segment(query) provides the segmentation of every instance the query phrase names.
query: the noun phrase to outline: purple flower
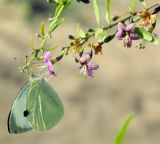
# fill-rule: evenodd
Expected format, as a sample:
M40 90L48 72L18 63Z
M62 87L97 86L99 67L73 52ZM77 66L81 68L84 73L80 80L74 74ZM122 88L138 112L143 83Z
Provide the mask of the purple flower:
M51 52L49 51L45 53L44 56L44 62L47 63L48 67L48 72L49 70L50 75L52 75L56 76L56 74L55 70L51 61Z
M99 67L100 66L96 64L91 61L91 57L89 53L85 53L79 58L77 58L79 62L78 67L80 70L79 74L83 76L87 76L94 77L93 72L93 70L97 70Z
M115 36L117 36L115 37L119 40L122 40L123 38L124 42L124 46L128 48L130 48L132 45L132 40L138 40L139 38L140 37L136 34L135 33L135 28L136 28L134 23L132 23L126 26L126 25L120 22L118 24L118 31Z

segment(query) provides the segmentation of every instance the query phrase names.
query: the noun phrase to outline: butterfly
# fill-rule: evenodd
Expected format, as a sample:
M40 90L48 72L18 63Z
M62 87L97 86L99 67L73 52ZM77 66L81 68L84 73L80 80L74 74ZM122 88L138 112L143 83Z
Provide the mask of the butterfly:
M64 114L64 108L62 103L56 92L54 90L43 77L37 76L32 76L29 81L25 83L23 87L20 90L15 100L8 117L8 129L9 133L13 134L22 133L33 129L41 131L45 131L51 128L57 124L60 121Z

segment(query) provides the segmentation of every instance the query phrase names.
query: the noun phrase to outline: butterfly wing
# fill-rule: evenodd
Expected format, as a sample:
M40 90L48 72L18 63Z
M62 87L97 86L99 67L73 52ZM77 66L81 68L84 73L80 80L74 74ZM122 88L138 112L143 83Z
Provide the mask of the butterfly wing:
M28 112L26 109L26 102L30 87L31 83L29 80L21 89L18 94L15 100L9 115L8 118L8 129L9 133L13 134L25 132L31 130L32 128L28 120L28 118L27 118L29 113Z
M55 91L52 88L45 79L41 78L39 79L34 81L30 89L30 92L27 98L27 109L29 110L29 114L28 118L33 128L34 129L42 131L45 131L51 128L58 123L63 116L64 112L63 104L62 103Z

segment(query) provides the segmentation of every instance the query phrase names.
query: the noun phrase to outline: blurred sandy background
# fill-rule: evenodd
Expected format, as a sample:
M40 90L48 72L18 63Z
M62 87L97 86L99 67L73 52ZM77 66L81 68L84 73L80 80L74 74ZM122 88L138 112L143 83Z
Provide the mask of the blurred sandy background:
M58 125L45 133L34 131L29 132L19 135L10 135L7 130L7 117L18 91L27 79L27 77L19 73L17 69L20 64L24 62L25 55L29 52L29 45L31 38L39 29L41 19L50 13L51 7L49 7L50 11L40 13L41 9L46 10L46 8L41 7L40 11L34 5L34 10L28 5L22 2L7 3L8 0L0 0L0 94L0 144L111 144L118 129L124 117L134 110L137 114L130 126L127 136L125 140L125 144L160 144L160 46L156 46L148 44L144 50L141 50L137 48L127 49L123 48L122 43L115 40L104 47L102 56L100 55L94 58L94 61L100 65L100 69L96 71L94 79L84 79L76 75L76 68L71 57L67 57L55 67L59 70L59 76L51 80L50 83L59 94L64 104L65 109L65 113L64 117ZM67 34L74 34L75 32L77 23L82 22L81 26L84 28L95 24L95 20L92 9L92 5L87 6L82 4L75 3L71 10L65 12L66 22L56 31L50 44L62 46L67 45ZM112 0L112 13L115 14L127 11L130 0ZM148 6L159 1L157 0L148 2ZM160 26L158 21L156 32L159 33ZM103 16L105 12L104 6L101 10ZM104 5L104 1L100 0L102 6ZM41 0L36 0L33 2L37 3ZM18 57L15 62L14 57Z

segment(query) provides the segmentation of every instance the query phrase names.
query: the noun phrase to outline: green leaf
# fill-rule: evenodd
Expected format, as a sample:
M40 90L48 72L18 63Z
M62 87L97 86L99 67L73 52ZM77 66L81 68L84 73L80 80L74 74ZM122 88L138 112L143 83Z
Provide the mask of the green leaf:
M31 130L32 130L32 128L28 120L27 115L25 115L25 113L27 114L26 108L26 104L27 98L29 91L31 83L29 80L20 90L15 100L9 115L8 118L8 129L9 133L14 134L16 134L24 132Z
M159 43L159 41L158 37L154 36L153 37L152 43L156 45L160 44Z
M56 18L58 19L54 19L49 26L49 31L50 33L54 31L58 26L64 22L64 19L58 18L60 19Z
M114 39L115 35L114 33L113 35L105 36L104 41L103 39L104 43L107 43Z
M136 4L137 0L131 0L131 7L130 5L129 9L131 13L135 13Z
M63 3L64 4L64 8L65 8L69 7L72 3L72 0L68 0Z
M110 0L106 0L106 19L109 25L111 24L111 20L110 11Z
M85 38L86 34L83 30L79 28L78 32L78 36L81 38Z
M98 26L100 22L99 14L98 1L99 0L93 0L93 6L96 19Z
M95 33L95 37L97 38L98 37L102 34L103 34L104 31L103 28L98 28Z
M114 144L123 144L124 139L129 125L131 121L135 115L135 113L131 113L124 121L115 139Z
M62 12L64 8L64 5L62 4L58 4L60 5L56 8L55 17L58 18Z
M138 27L136 27L135 32L139 37L149 42L153 43L157 43L156 40L156 38L152 35L153 34L147 31L142 28Z
M78 24L77 27L76 31L76 35L82 38L84 37L84 32L81 28L80 30L80 24Z
M81 38L85 38L86 37L86 33L81 29L80 30L80 25L78 23L77 28L77 35Z
M27 102L26 107L29 113L28 117L29 121L32 126L32 128L37 130L44 131L45 131L51 128L57 124L60 121L64 114L64 110L63 105L61 101L56 93L48 83L46 80L40 77L36 77L38 78L33 78L28 97L27 98Z
M139 0L142 4L146 7L146 0Z
M41 32L41 37L44 37L45 33L45 30L44 21L42 21L41 25L40 34Z

